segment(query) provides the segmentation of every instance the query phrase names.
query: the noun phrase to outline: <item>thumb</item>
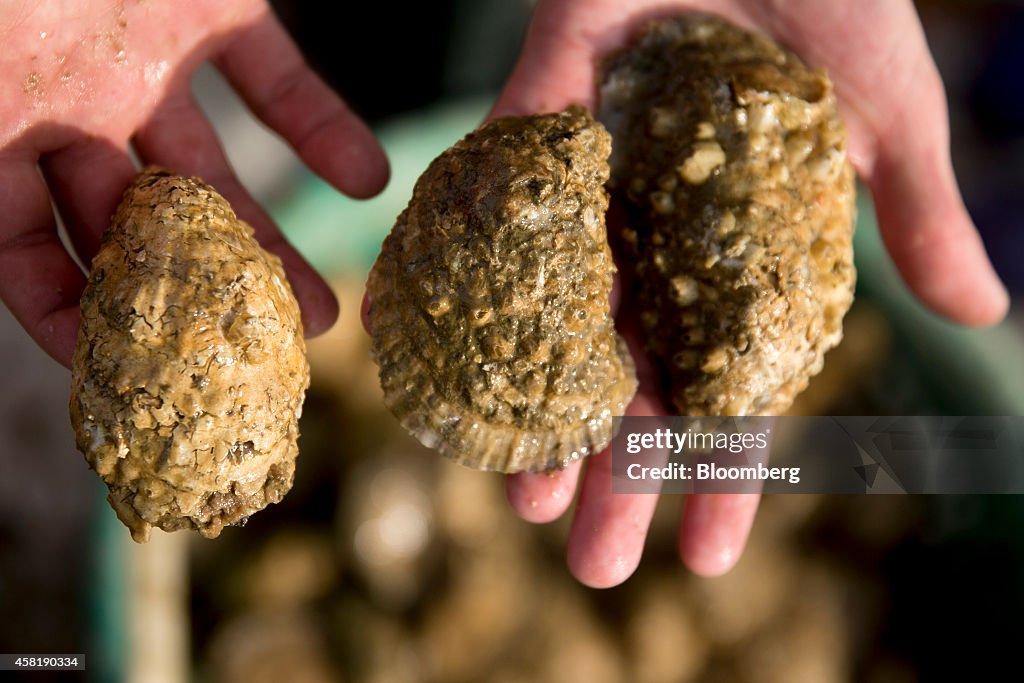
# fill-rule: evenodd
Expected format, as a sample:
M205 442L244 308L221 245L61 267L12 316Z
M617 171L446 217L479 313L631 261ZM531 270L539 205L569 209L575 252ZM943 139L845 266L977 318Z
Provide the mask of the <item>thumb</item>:
M628 19L649 2L624 3L619 0L557 0L542 0L535 11L518 61L488 118L510 115L523 115L564 110L570 104L580 104L594 111L597 103L597 75L600 58L611 49L622 44L636 20Z

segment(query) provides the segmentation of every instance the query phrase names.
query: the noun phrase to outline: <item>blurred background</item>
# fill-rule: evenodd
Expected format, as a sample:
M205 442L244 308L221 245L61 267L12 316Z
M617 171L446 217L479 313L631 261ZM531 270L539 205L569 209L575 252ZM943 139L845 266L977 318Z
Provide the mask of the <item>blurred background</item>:
M531 8L521 0L455 0L407 5L399 22L390 3L350 3L338 21L319 3L277 1L274 6L317 69L375 126L390 154L394 180L382 196L367 202L348 201L304 171L286 148L252 120L213 70L201 70L193 84L242 178L334 286L342 303L341 322L309 346L314 380L306 400L297 481L285 500L211 542L183 532L134 546L106 503L105 489L75 450L67 415L69 375L36 348L4 308L0 312L4 389L0 394L0 652L87 653L88 679L98 681L360 681L365 682L560 681L908 681L1013 671L1022 631L1018 623L1024 600L1024 504L1018 496L774 496L764 500L746 553L732 574L713 580L690 577L677 561L675 547L681 497L662 498L638 574L622 587L596 592L576 585L563 565L568 519L538 528L517 520L505 506L502 478L452 466L407 437L383 407L358 312L366 272L417 176L433 157L480 122L515 60ZM1024 407L1024 233L1018 228L1024 197L1024 12L1017 3L948 0L917 3L950 98L954 160L966 202L1015 301L1010 320L989 331L963 331L936 319L910 299L879 245L868 198L862 195L856 247L859 276L857 302L845 322L845 337L793 411L810 414L1021 414ZM374 59L397 48L411 60Z

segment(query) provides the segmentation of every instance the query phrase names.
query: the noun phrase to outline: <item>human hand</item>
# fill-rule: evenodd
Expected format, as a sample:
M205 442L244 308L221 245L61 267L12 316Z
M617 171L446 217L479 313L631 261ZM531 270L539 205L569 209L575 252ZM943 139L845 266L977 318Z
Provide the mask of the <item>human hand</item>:
M264 0L191 0L180 2L137 2L26 0L5 4L0 13L0 191L0 296L36 342L61 364L70 365L79 322L78 301L86 280L59 238L51 207L51 198L63 220L74 251L86 265L91 261L120 196L137 171L128 153L132 146L142 163L163 165L176 173L200 176L228 199L240 217L251 224L260 243L281 257L301 306L306 333L311 336L326 330L337 317L337 304L329 288L290 245L235 177L212 127L191 95L190 77L203 62L212 60L260 120L283 137L314 172L353 197L371 196L382 188L388 177L387 160L371 132L311 70Z
M948 121L943 88L911 1L873 0L851 3L834 0L641 0L627 3L616 0L540 0L519 61L490 116L556 111L576 102L595 109L600 58L622 46L648 19L688 11L716 13L743 27L771 35L813 65L826 67L834 83L849 134L849 156L860 176L871 188L882 235L889 253L910 289L931 309L961 324L980 325L995 323L1005 315L1009 298L993 271L960 197L949 156ZM588 459L567 548L569 568L581 582L598 588L623 582L637 567L658 496L612 494L611 454L607 450ZM679 535L680 558L697 574L716 575L729 570L740 556L756 511L759 496L747 494L692 495L687 501ZM580 462L560 471L510 476L507 485L508 500L519 515L532 522L550 522L567 510L582 471ZM627 415L668 414L658 395L659 382L637 334L635 322L619 318L619 327L638 363L639 391Z

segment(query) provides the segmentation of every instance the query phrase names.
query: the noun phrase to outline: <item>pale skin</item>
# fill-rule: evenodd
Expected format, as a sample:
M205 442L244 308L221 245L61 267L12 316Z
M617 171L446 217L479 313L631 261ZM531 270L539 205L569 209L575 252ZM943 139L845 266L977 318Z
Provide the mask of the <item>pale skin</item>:
M327 286L289 244L237 180L210 125L190 95L189 76L207 59L223 72L259 118L291 144L308 166L344 193L371 197L385 185L389 171L382 151L365 125L312 72L262 0L112 1L27 0L5 4L0 16L0 233L0 296L36 342L59 362L69 366L78 326L78 301L85 279L58 237L50 205L53 199L79 257L88 264L121 194L136 171L127 153L132 146L143 163L159 163L179 173L198 175L216 187L254 227L262 244L282 257L301 306L308 335L325 331L337 317L337 305ZM907 285L929 308L968 326L992 324L1003 317L1009 303L961 201L949 159L948 126L943 89L910 0L699 0L669 2L648 0L540 0L519 61L491 116L560 110L573 102L594 107L598 57L621 45L644 18L680 10L707 10L771 35L832 75L850 133L850 157L874 196L884 240ZM508 478L508 497L517 514L532 522L551 521L567 511L578 483L581 488L568 545L568 567L582 583L600 588L621 583L637 568L657 496L612 495L608 451L563 470ZM758 506L757 496L691 496L679 528L680 557L694 571L705 576L724 573L738 560ZM626 326L623 330L637 359L642 388L627 413L639 415L665 413L652 376L656 371Z

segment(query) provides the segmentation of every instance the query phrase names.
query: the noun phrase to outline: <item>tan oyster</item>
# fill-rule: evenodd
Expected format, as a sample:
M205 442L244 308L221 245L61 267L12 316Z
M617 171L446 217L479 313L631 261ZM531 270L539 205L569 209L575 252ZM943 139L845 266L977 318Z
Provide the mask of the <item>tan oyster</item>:
M503 118L484 125L438 157L417 182L413 198L388 237L368 281L370 327L386 403L402 424L424 443L463 464L486 470L527 471L562 466L607 446L612 436L612 415L621 415L636 387L632 363L609 315L609 295L615 270L604 230L609 135L583 108L574 107L560 114Z
M280 500L291 487L297 453L298 422L309 377L299 309L278 258L256 244L251 227L237 217L224 199L199 179L178 177L157 169L146 169L127 190L95 259L81 303L82 321L73 362L70 410L78 447L110 488L109 501L136 541L146 541L153 526L169 531L192 527L207 537L216 537L225 525L244 523L250 514Z
M841 340L841 319L851 304L855 274L852 261L854 175L846 154L846 137L830 82L822 71L813 71L767 37L747 33L712 16L694 15L650 23L633 45L606 60L601 91L601 118L613 135L612 185L625 196L629 218L624 235L634 255L642 322L651 348L669 374L674 405L683 414L741 415L781 413L822 367L824 353Z

